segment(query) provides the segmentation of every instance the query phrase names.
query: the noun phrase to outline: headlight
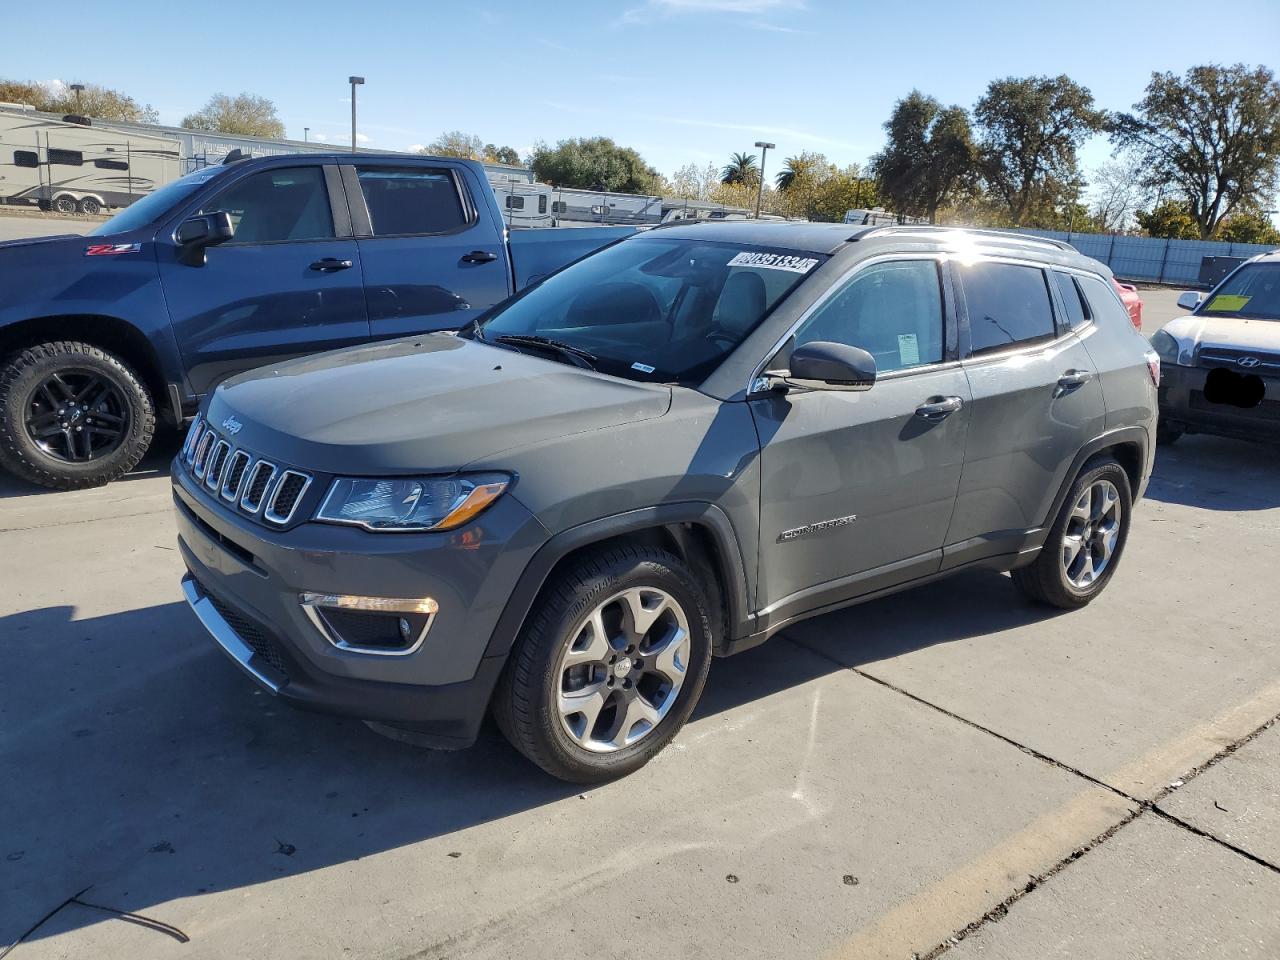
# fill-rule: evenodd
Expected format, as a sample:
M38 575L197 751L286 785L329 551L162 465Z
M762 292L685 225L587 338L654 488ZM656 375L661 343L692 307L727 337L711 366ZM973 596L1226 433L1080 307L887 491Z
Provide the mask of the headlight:
M1181 349L1177 340L1171 335L1160 329L1151 336L1150 343L1162 363L1173 365L1184 363L1180 358Z
M315 518L321 521L360 526L368 530L411 532L453 529L476 517L504 492L511 480L507 475L488 474L445 478L405 478L383 479L336 478Z

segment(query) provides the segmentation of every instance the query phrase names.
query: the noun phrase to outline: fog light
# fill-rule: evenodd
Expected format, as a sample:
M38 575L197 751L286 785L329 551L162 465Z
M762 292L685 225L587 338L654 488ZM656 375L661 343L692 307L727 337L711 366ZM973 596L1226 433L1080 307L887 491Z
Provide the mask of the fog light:
M414 652L421 646L438 610L438 605L433 598L386 598L314 593L307 592L299 596L304 613L331 644L340 649L366 654L386 656L403 656Z

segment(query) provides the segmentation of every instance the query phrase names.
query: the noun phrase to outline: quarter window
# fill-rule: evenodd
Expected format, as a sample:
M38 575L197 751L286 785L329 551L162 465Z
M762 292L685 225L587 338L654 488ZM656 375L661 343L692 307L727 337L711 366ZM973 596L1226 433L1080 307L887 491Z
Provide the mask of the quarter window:
M1067 323L1073 329L1077 328L1085 322L1089 315L1088 308L1080 291L1076 281L1071 275L1055 271L1053 275L1065 306Z
M1094 316L1098 318L1100 323L1109 322L1117 327L1121 324L1131 328L1132 322L1127 310L1111 285L1093 277L1081 276L1078 281Z
M15 150L13 156L15 167L30 168L39 168L39 160L38 155L35 151Z
M944 319L939 270L935 260L923 259L887 262L873 265L860 271L818 309L795 334L794 346L816 341L836 342L865 349L875 357L878 371L885 372L939 362L943 359Z
M1055 336L1054 316L1044 271L1038 267L996 262L981 262L960 268L971 336L971 354L976 355L1009 347L1050 340Z
M375 236L417 235L449 233L467 225L468 217L452 174L447 169L378 167L357 167L358 177L372 224L372 231ZM523 197L508 198L520 200L519 210L523 205Z
M318 165L265 171L238 181L203 207L201 213L227 212L236 231L232 243L259 243L329 239L334 237L333 221L322 170Z

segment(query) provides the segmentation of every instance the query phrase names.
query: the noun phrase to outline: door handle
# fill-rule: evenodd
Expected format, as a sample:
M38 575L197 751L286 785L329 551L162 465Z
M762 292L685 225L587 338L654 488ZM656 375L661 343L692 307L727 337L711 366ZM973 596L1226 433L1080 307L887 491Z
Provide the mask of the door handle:
M1060 376L1057 382L1059 387L1064 391L1068 391L1079 387L1090 381L1093 377L1093 373L1087 370L1071 369Z
M310 264L309 269L321 272L334 272L351 268L353 265L353 261L348 259L341 259L329 257L318 260Z
M498 254L488 251L475 250L463 255L461 258L462 262L479 264L492 262L498 260Z
M963 399L957 396L932 398L915 409L915 415L929 421L940 421L963 407Z

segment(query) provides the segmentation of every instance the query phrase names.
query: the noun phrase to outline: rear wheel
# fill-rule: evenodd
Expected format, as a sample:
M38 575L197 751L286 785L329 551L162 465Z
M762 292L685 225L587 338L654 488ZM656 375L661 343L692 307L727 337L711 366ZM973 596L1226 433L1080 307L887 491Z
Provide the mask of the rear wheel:
M511 656L495 696L494 714L500 728L515 747L553 776L575 782L603 782L635 771L660 751L682 727L701 694L711 659L711 630L706 597L695 576L676 557L654 548L618 547L587 556L563 573L540 597Z
M96 198L90 197L85 197L80 200L78 206L81 213L92 215L96 215L100 213L102 209L102 205Z
M120 359L92 345L76 342L53 342L30 347L7 359L0 367L0 466L31 482L58 489L73 489L103 485L121 476L139 463L149 446L156 422L151 397L138 375Z
M1071 610L1086 605L1103 590L1114 573L1124 547L1129 529L1132 497L1127 473L1115 460L1107 459L1092 462L1075 481L1040 553L1031 565L1012 571L1013 580L1022 591L1037 602Z
M54 200L52 206L54 211L65 214L73 214L77 212L78 208L77 201L73 198L69 196L61 196Z

